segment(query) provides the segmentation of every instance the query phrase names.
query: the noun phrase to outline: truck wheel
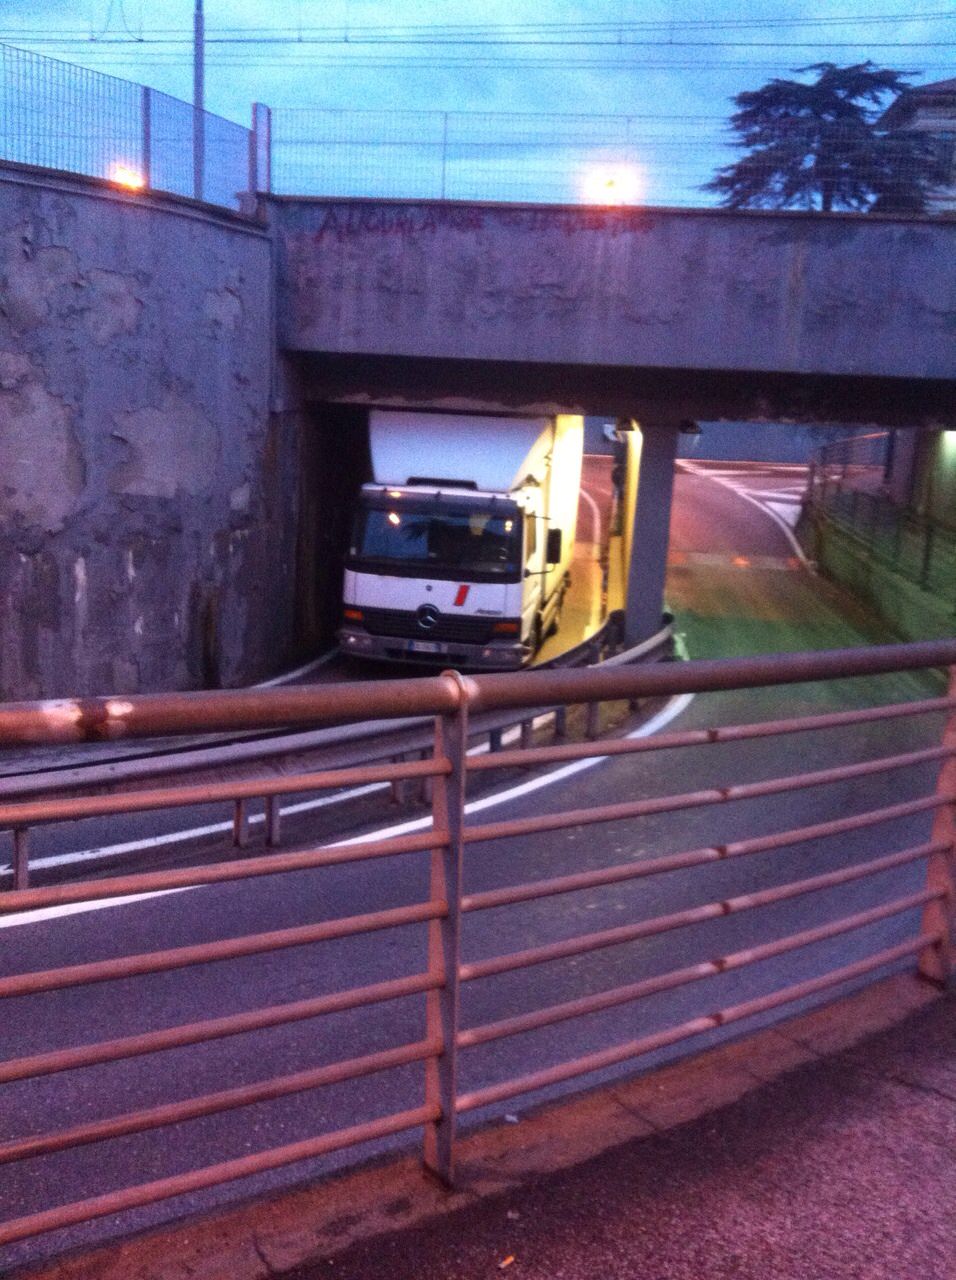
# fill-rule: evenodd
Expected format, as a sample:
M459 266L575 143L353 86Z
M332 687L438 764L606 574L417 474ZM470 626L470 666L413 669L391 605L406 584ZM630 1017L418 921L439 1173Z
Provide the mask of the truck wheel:
M565 592L566 591L562 590L547 633L548 638L557 634L560 628Z
M539 613L535 619L531 633L532 651L532 656L536 656L542 645L544 638L543 628L541 615Z

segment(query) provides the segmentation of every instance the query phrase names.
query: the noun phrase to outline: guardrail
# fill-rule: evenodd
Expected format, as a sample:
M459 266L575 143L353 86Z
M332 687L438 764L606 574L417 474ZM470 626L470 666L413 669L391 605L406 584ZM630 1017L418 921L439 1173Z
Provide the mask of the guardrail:
M938 983L953 975L956 850L956 641L636 668L565 670L467 678L457 673L372 684L68 701L0 707L0 744L114 739L131 736L343 722L362 717L435 716L430 758L257 783L258 795L393 779L431 780L431 824L421 831L183 868L0 894L0 913L325 869L428 854L430 883L424 899L279 929L19 973L0 978L0 1000L20 998L396 930L426 929L427 964L370 984L87 1044L75 1029L63 1032L69 1047L20 1055L0 1065L0 1082L24 1081L343 1012L380 1009L385 1002L425 998L424 1035L308 1069L10 1139L0 1145L0 1163L41 1157L419 1063L424 1077L416 1104L276 1147L30 1213L0 1226L0 1245L216 1185L405 1131L423 1128L425 1163L449 1183L454 1177L457 1120L469 1112L646 1056L907 963ZM755 741L875 725L899 726L934 716L946 720L941 740L877 756L841 758L825 767L729 784L720 780L663 794L624 796L613 803L481 823L467 822L466 780L489 770L673 751L677 779L687 752ZM693 728L647 737L541 745L469 757L469 724L474 714L808 682L952 666L947 695L760 722ZM689 811L711 811L823 787L899 777L902 770L921 784L917 794L852 810L849 786L835 818L675 851L652 850L617 863L465 891L463 873L499 842ZM473 984L686 930L681 964L545 1003L533 983L525 992L523 1010L483 1019L464 1025L461 994ZM462 1055L484 1045L623 1006L635 1009L635 1033L543 1067L461 1089L457 1076ZM675 909L540 943L529 935L541 903L585 890L631 885L679 873L691 884ZM836 939L842 950L824 949L817 972L760 988L720 985L702 1011L645 1031L639 1025L641 1003ZM743 892L714 892L704 870L833 838L843 837L843 852L809 874L790 868ZM463 946L463 923L470 915L522 908L522 949L487 955ZM875 900L833 916L833 901L797 929L781 904L863 881L873 882ZM83 797L0 805L2 828L89 813ZM931 832L910 830L899 845L853 857L853 837L899 826L932 820ZM761 935L742 945L721 921L763 911ZM155 795L95 800L96 812L126 811L132 803L158 802ZM162 799L169 804L192 803L190 788L172 788ZM906 868L912 873L903 885L889 873ZM939 776L925 786L927 768Z
M177 751L166 741L154 754L98 764L76 764L63 769L0 776L0 802L43 795L45 801L83 791L90 794L88 817L205 804L223 798L233 804L233 847L242 848L249 844L250 804L262 801L266 845L276 847L282 843L280 798L309 788L307 778L318 770L366 766L386 759L397 764L431 749L431 727L426 717L407 717L397 723L385 720L224 742L215 740ZM654 661L670 656L673 648L673 616L665 614L659 631L634 648L620 650L624 615L614 610L595 633L535 670L598 664L609 666ZM487 737L488 750L500 752L506 731L517 728L525 745L546 717L556 737L566 737L568 726L565 707L555 706L515 713L486 713L471 722L472 737ZM273 778L267 788L248 780L248 768L307 758L310 768L297 773L307 781L284 790ZM13 888L24 889L30 885L30 823L14 826ZM231 780L175 790L175 801L169 780L187 773L205 775L212 771L231 774ZM91 797L105 793L133 794L134 802L124 810L121 804L97 810ZM589 704L582 730L589 739L599 736L599 704ZM408 780L397 775L389 780L395 803L405 802ZM158 780L165 785L150 791L141 788ZM0 866L0 882L11 873Z

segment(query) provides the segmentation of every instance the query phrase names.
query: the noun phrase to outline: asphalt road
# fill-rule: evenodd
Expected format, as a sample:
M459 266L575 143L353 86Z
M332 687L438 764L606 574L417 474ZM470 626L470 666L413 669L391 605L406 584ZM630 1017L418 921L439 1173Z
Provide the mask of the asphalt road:
M768 478L687 474L679 475L669 595L692 656L863 643L886 636L799 562L783 529L752 497ZM0 1044L5 1058L87 1043L355 986L424 969L426 930L420 926L251 958L5 1001ZM268 930L418 901L426 895L425 855L188 891L39 920L11 920L1 929L3 973L17 973ZM424 1027L422 997L350 1014L3 1086L3 1129L7 1138L45 1131L293 1071L420 1037ZM409 1067L364 1080L0 1168L0 1198L9 1217L284 1143L421 1102L422 1069ZM747 802L468 847L466 891L632 860L813 822L926 792L934 771L925 767L892 776L785 792L769 803ZM925 839L928 821L910 819L854 836L808 842L781 851L467 917L463 944L465 961L512 951L832 869ZM462 1025L470 1026L704 959L866 907L922 886L919 864L779 904L465 986ZM533 792L525 775L476 820L528 816L637 796L682 792L723 781L772 777L933 742L939 726L925 721L806 734L797 748L779 739L605 761L559 774ZM642 1034L807 977L911 935L916 921L897 917L854 933L663 995L466 1052L460 1088L472 1088ZM671 727L689 727L910 697L936 690L924 679L908 676L697 697L683 706ZM0 1267L307 1178L332 1161L311 1162L6 1249ZM328 808L314 813L295 838L322 839L344 814ZM520 1099L496 1108L499 1114L528 1104Z

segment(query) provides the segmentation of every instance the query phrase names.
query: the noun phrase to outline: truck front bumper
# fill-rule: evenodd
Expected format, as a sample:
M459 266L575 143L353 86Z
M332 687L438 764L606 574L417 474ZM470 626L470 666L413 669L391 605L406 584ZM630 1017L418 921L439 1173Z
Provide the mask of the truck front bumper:
M518 670L527 663L531 656L530 646L513 641L492 641L484 645L471 644L455 641L428 641L392 636L374 635L359 627L342 627L338 634L340 649L344 654L377 660L420 664L435 667L459 667L467 669L502 670Z

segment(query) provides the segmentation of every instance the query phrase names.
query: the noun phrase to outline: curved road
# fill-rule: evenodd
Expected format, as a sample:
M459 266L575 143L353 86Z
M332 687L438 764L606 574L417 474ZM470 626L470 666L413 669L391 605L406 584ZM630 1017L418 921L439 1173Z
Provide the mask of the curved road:
M754 505L754 474L724 484L698 471L679 474L669 595L692 655L863 643L879 636L872 623L798 562L778 522ZM2 1046L4 1058L101 1040L382 980L425 967L425 929L412 927L355 939L3 1002ZM2 922L3 972L16 973L235 936L418 901L426 895L425 856L187 891L50 918L15 917ZM9 1139L298 1070L422 1036L424 1002L418 997L348 1014L4 1086L4 1133ZM45 1158L0 1167L5 1214L11 1216L291 1141L421 1102L421 1068L411 1068ZM509 952L831 869L926 838L927 821L907 820L855 836L808 842L783 851L466 917L464 960ZM465 986L462 1025L474 1025L731 951L916 889L924 875L918 864L811 896ZM466 891L626 861L812 822L887 802L887 779L873 779L785 793L769 804L742 803L468 847ZM864 727L802 736L798 753L782 739L568 766L543 778L512 777L472 805L476 821L584 807L627 796L664 794L732 780L770 777L887 751L886 729ZM910 935L914 919L897 919L660 996L465 1053L460 1087L468 1089L638 1035L787 984ZM932 682L911 676L715 695L676 702L666 711L674 726L687 727L902 698L931 691ZM336 1161L305 1163L9 1248L0 1255L0 1268L306 1178ZM890 729L897 750L933 741L938 727L925 721ZM922 768L893 777L893 800L930 790L933 770ZM320 840L337 825L332 809L303 818L296 840ZM493 1109L519 1112L527 1098ZM352 823L373 821L356 808Z

